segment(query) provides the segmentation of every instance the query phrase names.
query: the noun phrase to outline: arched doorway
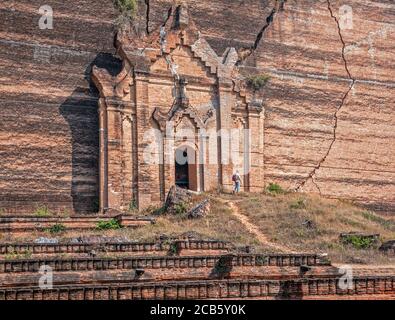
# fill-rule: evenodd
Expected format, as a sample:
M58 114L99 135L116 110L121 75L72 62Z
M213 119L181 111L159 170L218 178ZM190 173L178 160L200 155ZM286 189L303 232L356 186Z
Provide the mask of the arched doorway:
M198 191L197 174L196 156L196 152L193 147L183 145L177 148L175 152L175 184L180 187L183 188L195 191Z

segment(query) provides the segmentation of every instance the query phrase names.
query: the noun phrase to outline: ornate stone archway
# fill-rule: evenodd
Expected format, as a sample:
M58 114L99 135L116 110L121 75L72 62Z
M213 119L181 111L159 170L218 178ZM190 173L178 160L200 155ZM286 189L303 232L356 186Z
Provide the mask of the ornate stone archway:
M99 106L100 130L100 206L102 211L112 208L120 210L126 209L131 201L135 201L140 208L161 203L169 189L175 183L174 172L174 147L178 140L185 140L198 146L198 190L206 191L220 187L230 190L232 182L231 178L234 168L228 153L232 148L232 144L241 143L233 140L229 130L235 129L235 120L240 119L244 124L244 128L254 131L248 146L243 152L248 162L249 173L245 178L249 191L259 191L264 187L263 164L263 104L247 87L245 80L237 69L238 54L234 48L228 48L222 56L218 56L200 33L191 19L185 6L175 7L172 15L160 29L143 38L139 38L128 33L119 33L117 40L118 53L123 60L123 68L119 76L113 77L105 70L93 67L92 77L101 94ZM150 155L158 161L146 161L146 153L155 139L155 146L150 149ZM184 135L179 133L181 128L190 130L191 134ZM154 129L156 139L146 137Z

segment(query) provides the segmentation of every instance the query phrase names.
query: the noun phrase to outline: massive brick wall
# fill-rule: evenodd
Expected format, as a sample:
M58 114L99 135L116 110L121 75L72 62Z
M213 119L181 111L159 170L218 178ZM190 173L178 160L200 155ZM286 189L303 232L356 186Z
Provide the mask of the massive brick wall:
M326 196L350 198L387 211L395 211L395 140L392 132L394 127L395 65L395 3L387 0L329 0L284 0L284 9L267 19L275 6L275 1L188 0L188 4L195 22L219 55L229 46L239 49L251 47L250 55L244 59L245 73L256 69L271 75L271 80L265 91L266 114L265 129L265 175L267 182L276 181L288 188L321 193ZM110 0L34 1L2 1L0 5L0 67L1 73L0 96L0 155L0 207L22 211L34 204L52 204L56 207L64 206L77 211L89 211L94 207L97 193L97 94L88 81L90 66L98 61L116 73L118 66L117 61L104 54L114 53L113 42L115 12ZM163 22L173 1L167 0L141 1L139 17L143 28L151 31ZM38 7L44 4L52 5L55 13L54 30L41 30L37 27L39 18ZM345 4L351 6L353 13L353 29L339 30L339 7Z
M265 133L265 176L267 182L274 181L290 189L311 192L318 192L326 196L352 199L376 209L395 212L395 140L391 130L395 123L394 110L395 84L393 80L395 73L395 3L390 1L324 0L283 1L283 8L267 20L277 1L225 1L214 1L210 6L202 1L188 1L197 23L213 47L221 54L227 45L238 48L255 47L251 55L244 61L244 65L271 75L272 79L265 91L266 110ZM157 1L152 5L150 27L163 15L170 1ZM342 5L348 5L352 11L352 29L340 28L341 20L340 14ZM258 72L247 68L246 72Z
M0 72L1 76L0 91L0 152L1 156L0 173L0 208L16 212L30 210L36 206L48 205L53 208L81 211L92 211L97 202L98 125L97 114L97 93L88 80L92 63L106 64L113 69L117 67L106 54L114 53L113 39L114 29L113 25L114 9L109 1L84 0L59 1L20 0L16 1L0 1ZM38 23L40 16L37 10L44 4L50 5L54 11L54 30L39 30Z
M395 69L395 49L392 44L395 40L395 3L388 1L332 1L287 1L284 11L276 15L256 51L254 57L259 68L273 75L273 81L267 91L267 107L265 172L268 179L277 180L289 187L309 191L317 191L327 196L351 198L370 205L374 208L390 211L395 210L395 139L391 129L394 125ZM352 8L353 29L339 29L339 8L345 4Z

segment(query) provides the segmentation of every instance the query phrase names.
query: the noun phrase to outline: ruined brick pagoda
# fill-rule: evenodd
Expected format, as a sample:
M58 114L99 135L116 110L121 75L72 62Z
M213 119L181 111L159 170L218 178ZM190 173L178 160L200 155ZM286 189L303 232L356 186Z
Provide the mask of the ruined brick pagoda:
M209 191L221 187L227 189L232 188L231 176L238 169L244 177L243 187L245 191L262 191L264 186L263 167L263 132L264 110L259 94L247 86L245 78L240 74L237 67L238 55L234 48L228 48L222 56L217 55L195 26L185 6L181 5L158 30L142 38L131 37L125 32L120 32L117 41L118 53L122 58L123 70L113 78L105 69L93 68L93 79L100 92L99 110L100 134L100 209L126 209L133 200L140 208L161 203L172 185L181 184L194 191ZM187 159L180 165L177 160L180 153Z

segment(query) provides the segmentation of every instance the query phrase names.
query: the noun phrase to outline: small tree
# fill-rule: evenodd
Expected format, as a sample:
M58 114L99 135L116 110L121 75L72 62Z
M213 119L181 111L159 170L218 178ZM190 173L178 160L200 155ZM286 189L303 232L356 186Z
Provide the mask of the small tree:
M270 76L266 74L261 74L259 75L251 76L247 78L247 85L252 88L255 90L253 91L257 91L261 89L266 86L270 79Z
M96 229L99 230L114 230L122 228L122 226L118 220L117 222L117 220L113 218L109 220L108 221L104 220L98 222L96 226Z
M123 27L132 21L135 16L136 16L138 8L138 4L137 0L114 0L114 3L117 9L119 10L120 14L116 19L116 23L119 27Z
M137 12L138 6L137 0L115 0L115 4L117 7L121 12L122 13L128 15L132 17L135 16L136 12Z
M281 186L275 183L269 183L269 184L266 189L268 193L274 195L281 194L285 193Z

